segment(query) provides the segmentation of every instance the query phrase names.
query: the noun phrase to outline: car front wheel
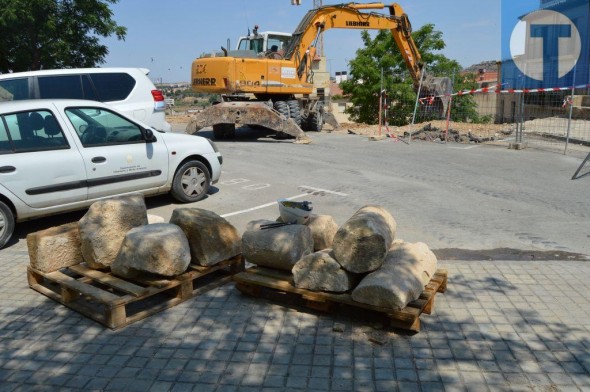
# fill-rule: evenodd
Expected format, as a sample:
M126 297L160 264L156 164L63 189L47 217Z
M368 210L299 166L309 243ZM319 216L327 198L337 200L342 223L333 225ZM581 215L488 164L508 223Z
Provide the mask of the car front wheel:
M188 161L179 168L175 175L172 186L171 193L172 197L181 202L195 202L204 198L209 190L210 184L210 175L209 171L205 165L198 161Z
M3 248L10 239L14 231L15 222L14 215L12 211L4 202L0 201L0 248Z

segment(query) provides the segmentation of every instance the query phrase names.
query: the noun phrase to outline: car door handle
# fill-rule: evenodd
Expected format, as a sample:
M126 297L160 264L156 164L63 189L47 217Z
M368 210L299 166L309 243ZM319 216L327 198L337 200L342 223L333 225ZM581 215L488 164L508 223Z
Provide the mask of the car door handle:
M105 157L97 156L99 157L94 157L90 160L94 163L101 163L106 162L106 158Z
M13 166L4 166L0 167L0 174L5 174L10 173L16 171L16 168Z

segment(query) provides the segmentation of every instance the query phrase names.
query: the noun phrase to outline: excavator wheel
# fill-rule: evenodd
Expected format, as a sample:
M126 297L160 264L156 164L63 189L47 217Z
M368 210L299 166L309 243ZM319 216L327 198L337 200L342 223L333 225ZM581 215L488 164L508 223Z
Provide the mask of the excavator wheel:
M300 106L299 101L295 100L288 100L287 104L289 108L289 115L295 122L301 128L302 120Z
M287 118L289 118L290 117L289 112L289 107L286 101L277 101L275 102L274 103L274 109Z
M274 109L287 118L291 117L290 116L290 109L288 103L285 101L275 101L274 104ZM283 132L279 131L280 132L276 132L276 137L279 139L284 139L289 138L289 135Z
M307 118L307 129L310 131L319 132L322 130L323 126L323 117L321 113L319 112L313 111L315 112L310 112L308 117Z

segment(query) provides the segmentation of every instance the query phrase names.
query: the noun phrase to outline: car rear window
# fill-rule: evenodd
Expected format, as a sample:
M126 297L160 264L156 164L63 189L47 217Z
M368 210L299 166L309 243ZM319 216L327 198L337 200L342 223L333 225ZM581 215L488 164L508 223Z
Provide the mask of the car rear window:
M0 102L3 101L24 100L29 98L28 78L17 78L19 79L0 80Z
M136 82L135 79L126 73L97 73L89 75L99 95L99 100L103 102L120 101L125 100L129 95L135 86Z

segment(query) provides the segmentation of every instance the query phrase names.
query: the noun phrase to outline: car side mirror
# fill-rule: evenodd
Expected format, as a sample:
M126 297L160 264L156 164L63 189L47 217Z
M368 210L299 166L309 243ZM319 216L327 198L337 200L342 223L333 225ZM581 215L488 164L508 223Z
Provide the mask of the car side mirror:
M147 127L144 131L145 140L148 142L153 142L157 140L152 130L148 128Z

